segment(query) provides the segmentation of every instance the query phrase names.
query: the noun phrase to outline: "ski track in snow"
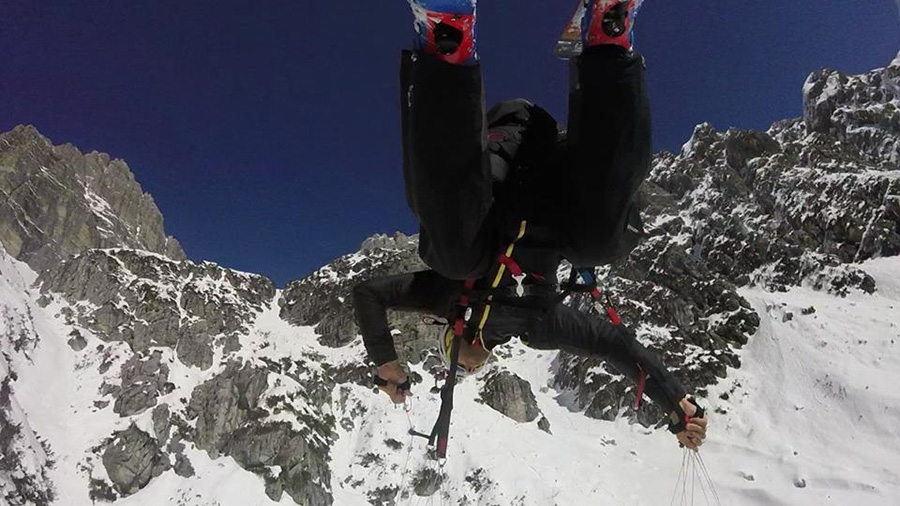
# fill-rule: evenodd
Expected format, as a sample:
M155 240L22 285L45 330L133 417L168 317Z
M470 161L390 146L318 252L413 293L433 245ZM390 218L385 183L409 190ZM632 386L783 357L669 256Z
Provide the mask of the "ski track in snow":
M869 261L859 265L876 279L879 289L873 296L854 291L844 299L801 287L782 294L751 288L740 290L763 318L760 330L741 351L742 366L712 388L705 404L712 414L709 439L701 453L725 505L900 504L900 394L894 386L900 382L900 257ZM425 440L408 436L409 422L420 432L429 432L438 412L439 399L428 392L430 379L415 388L410 415L371 390L353 385L341 386L332 393L336 419L352 418L353 427L336 426L339 437L332 449L332 489L336 506L368 505L367 493L381 487L402 487L397 505L467 504L574 505L657 505L670 503L683 455L671 434L626 423L596 421L569 410L569 393L549 389L555 353L534 351L513 343L510 357L496 363L529 381L553 435L538 430L536 422L520 424L478 402L478 382L469 377L457 387L445 482L437 495L421 498L411 492L416 473L438 465L425 458ZM4 256L0 290L4 305L21 309L30 306L41 341L28 360L21 354L12 355L12 368L20 374L13 393L33 429L52 444L57 464L50 476L57 486L59 505L89 505L86 474L80 468L92 446L131 423L107 409L98 411L93 406L102 377L97 368L102 358L91 351L102 341L82 330L89 347L79 355L66 345L70 329L58 315L61 305L38 308L34 291L23 289L35 279L28 267ZM126 506L171 504L204 506L294 504L286 494L279 504L266 498L262 480L240 468L231 458L214 459L189 447L186 453L198 474L186 480L167 471L138 494L116 502ZM312 328L290 326L279 318L276 301L258 317L251 335L243 338L239 357L298 357L303 353L320 353L332 364L362 359L363 351L358 339L349 347L335 350L318 345ZM172 361L170 379L179 387L159 402L172 402L220 370L220 366L201 372ZM124 343L103 343L120 355L109 375L131 354ZM149 410L135 418L138 426L147 431L151 426ZM403 445L395 451L384 444L391 438ZM95 461L94 475L102 477L103 466ZM478 479L485 484L478 492L471 483ZM816 313L803 315L801 310L813 306ZM348 398L342 411L338 406L341 396Z

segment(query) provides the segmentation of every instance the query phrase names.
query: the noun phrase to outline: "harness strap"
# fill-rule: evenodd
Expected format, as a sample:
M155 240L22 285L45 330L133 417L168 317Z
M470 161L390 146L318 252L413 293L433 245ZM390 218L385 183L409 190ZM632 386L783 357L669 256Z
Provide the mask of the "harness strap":
M446 459L446 454L449 438L449 431L451 415L453 404L453 394L456 382L457 368L459 364L459 351L468 323L472 317L471 299L470 295L475 285L475 279L469 279L464 282L464 287L458 303L458 313L453 327L454 335L450 355L450 365L446 380L441 390L441 406L438 418L429 437L429 446L435 447L438 460ZM524 219L520 225L519 233L507 248L505 254L500 256L498 271L491 285L492 291L498 287L507 268L513 273L513 264L521 275L521 269L511 259L516 242L524 236L528 224ZM487 321L490 311L490 304L494 295L489 295L484 307L472 344L486 349L483 339L483 329ZM505 257L508 263L503 263Z
M429 446L436 448L437 456L439 460L446 459L446 454L449 437L449 431L451 415L453 407L453 394L456 382L456 377L461 339L462 335L458 335L453 341L451 349L451 362L446 380L444 385L441 389L441 405L439 415L429 438Z
M500 263L508 268L513 276L514 277L522 276L524 273L520 266L513 259L506 255L501 255L499 259Z
M458 337L462 337L465 330L465 325L471 316L471 308L469 307L471 302L469 294L474 287L475 281L474 279L467 279L464 284L464 289L461 294L458 304L458 314L453 326L454 334Z
M522 301L522 304L509 302L514 299L521 299L524 297L552 297L555 301L557 293L554 285L547 283L535 283L533 284L524 284L520 290L517 286L506 286L495 288L474 289L469 291L469 295L477 302L486 302L490 296L495 298L491 301L493 305L512 305L522 307L542 307L542 303L533 300L529 301ZM503 298L506 302L500 303L496 298Z
M510 270L521 284L522 271L518 264L512 261L511 257L515 249L516 243L525 235L527 228L527 220L521 220L519 231L517 235L507 248L505 254L500 255L498 271L491 285L491 289L496 289L499 285L508 266L504 261L504 257L518 272L518 276L511 266ZM486 324L490 314L493 295L489 295L484 305L481 318L478 325L476 339L484 348L483 329Z
M601 302L604 297L598 286L595 278L588 268L573 268L573 273L577 271L577 276L580 276L584 283L580 285L572 281L572 276L570 276L570 281L565 284L568 292L590 293L595 305L595 309L601 314L606 313L613 326L618 326L623 323L609 295L605 295L606 308ZM580 289L571 289L580 287Z
M640 372L638 385L633 406L634 410L640 409L645 387L646 378L646 374L642 368Z

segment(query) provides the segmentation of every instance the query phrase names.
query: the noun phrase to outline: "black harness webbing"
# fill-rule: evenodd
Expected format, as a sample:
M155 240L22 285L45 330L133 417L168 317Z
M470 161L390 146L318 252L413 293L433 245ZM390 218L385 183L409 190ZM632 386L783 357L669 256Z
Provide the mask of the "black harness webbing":
M471 294L475 285L475 279L469 279L465 283L457 308L457 313L453 328L454 338L451 346L449 370L444 384L441 390L441 407L438 418L429 437L429 447L435 448L437 459L442 460L446 459L450 422L453 405L453 393L455 388L461 342L467 331L475 331L472 342L483 347L482 331L489 317L493 295L487 295L487 301L481 309L482 315L476 326L469 323L473 312L471 306L472 299ZM505 250L505 254L500 256L497 271L490 288L496 290L505 273L509 270L520 287L524 275L520 272L513 272L514 268L519 271L518 266L511 259L516 244L525 234L527 227L527 221L522 220L518 233Z
M461 343L460 336L456 336L453 340L451 351L451 361L447 377L441 391L441 406L438 418L429 437L429 446L436 449L438 459L445 459L448 445L450 423L453 406L453 394L455 387L458 362Z

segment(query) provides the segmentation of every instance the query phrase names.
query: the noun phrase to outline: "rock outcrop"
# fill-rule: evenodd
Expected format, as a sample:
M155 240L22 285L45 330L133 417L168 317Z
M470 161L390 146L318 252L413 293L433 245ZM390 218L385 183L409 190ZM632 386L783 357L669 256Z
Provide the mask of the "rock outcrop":
M115 433L111 439L105 444L102 454L102 462L115 489L120 495L125 496L133 494L145 486L150 480L168 470L170 466L156 440L135 426L131 426L127 430Z
M155 252L176 260L185 259L184 253L176 240L165 235L162 216L151 196L143 192L126 163L102 153L83 154L71 145L54 146L32 126L20 126L9 132L0 134L0 191L4 199L0 207L0 242L13 257L26 262L37 271L53 266L63 258L94 248L127 247Z
M366 240L358 253L343 256L304 279L290 284L285 290L281 302L281 318L297 325L315 325L322 344L333 347L339 347L349 343L357 336L357 328L353 318L352 289L356 283L373 278L418 270L426 268L417 254L418 236L409 237L398 232L392 237L377 235ZM423 324L420 315L398 313L390 315L392 323L401 333L401 337L396 340L403 348L404 356L414 363L420 361L426 349L432 347L434 340L440 332L440 327Z
M162 353L157 351L145 358L136 354L122 366L120 375L121 385L117 390L115 395L116 399L113 411L123 417L135 415L154 407L160 394L166 390L170 390L175 387L168 382L169 369L166 364L161 363Z
M195 388L192 394L189 407L189 417L196 419L194 442L198 448L206 451L214 458L218 457L231 435L254 417L254 413L259 407L260 398L267 387L268 370L232 362L222 373Z
M489 406L508 417L518 422L525 423L534 421L540 414L534 394L531 389L529 382L507 371L498 371L490 374L485 378L485 382L481 390L481 400Z
M196 420L192 441L200 449L207 451L214 458L224 454L230 456L242 467L259 475L265 480L267 495L278 502L285 491L300 505L327 506L332 503L330 485L329 450L333 437L334 418L320 413L313 407L329 403L333 379L319 376L304 378L300 375L309 375L310 365L301 361L284 363L264 363L264 368L232 362L218 375L194 389L188 408L188 417ZM271 375L283 375L303 386L306 396L299 398L275 396L264 399ZM266 420L270 414L277 415L286 410L302 425Z
M213 363L213 340L246 333L255 315L270 304L276 294L273 282L262 276L241 273L223 268L211 263L176 262L160 255L134 250L112 249L108 250L92 250L68 259L45 271L38 279L43 293L61 295L70 302L85 302L71 318L72 322L90 329L105 341L126 341L137 354L156 346L175 348L181 363L207 370Z

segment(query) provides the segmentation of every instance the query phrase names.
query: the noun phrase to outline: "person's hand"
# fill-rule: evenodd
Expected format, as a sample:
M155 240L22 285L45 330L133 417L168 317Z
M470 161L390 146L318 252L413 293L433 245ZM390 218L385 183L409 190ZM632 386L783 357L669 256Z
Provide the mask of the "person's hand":
M708 421L704 412L704 418L694 418L697 410L696 406L687 400L687 398L683 398L679 403L679 405L686 415L690 418L690 422L683 431L679 432L676 436L679 442L685 447L692 450L698 450L705 440ZM678 422L678 416L674 411L669 414L674 424Z
M395 360L378 366L377 371L377 375L381 378L387 381L386 385L377 387L387 394L395 404L403 403L405 398L411 394L409 390L401 390L397 387L407 382L407 375L397 360Z

